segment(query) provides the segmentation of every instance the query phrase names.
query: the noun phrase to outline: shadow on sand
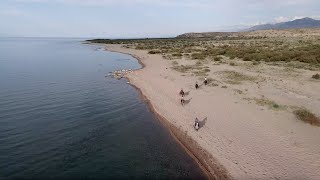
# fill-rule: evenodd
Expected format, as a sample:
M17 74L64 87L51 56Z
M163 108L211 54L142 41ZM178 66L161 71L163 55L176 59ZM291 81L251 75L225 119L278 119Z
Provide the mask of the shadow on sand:
M189 104L192 99L193 98L189 98L191 99L185 100L184 105Z
M187 92L186 93L185 91L184 96L188 96L190 92L190 91Z
M206 123L207 119L207 117L206 117L201 121L199 121L199 129L203 127Z

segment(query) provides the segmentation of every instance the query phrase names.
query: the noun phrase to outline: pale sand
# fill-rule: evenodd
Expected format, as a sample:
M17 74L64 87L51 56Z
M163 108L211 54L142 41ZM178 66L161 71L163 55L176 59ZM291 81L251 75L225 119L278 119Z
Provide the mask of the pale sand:
M188 75L183 76L178 72L171 69L171 61L163 59L161 55L149 55L146 51L123 48L119 45L107 45L108 50L130 54L139 59L146 66L128 75L129 82L137 87L149 101L154 111L161 116L177 137L196 157L212 175L211 178L223 179L320 179L320 128L302 122L296 119L290 110L274 110L258 105L253 101L249 101L244 99L263 95L281 104L303 106L320 117L320 83L309 80L313 72L299 70L298 75L289 77L281 68L260 66L259 70L253 69L249 66L207 65L211 68L210 76L216 79L220 86L216 87L201 86L197 91L194 87L195 80L199 82L198 77ZM234 70L247 73L262 79L260 83L247 83L240 85L227 85L228 89L220 88L224 83L219 84L223 79L217 71ZM191 101L184 106L181 106L178 94L181 88L190 93L184 98ZM195 117L205 121L199 131L195 131L192 127ZM195 62L188 60L178 60L186 64ZM244 94L236 93L240 88Z

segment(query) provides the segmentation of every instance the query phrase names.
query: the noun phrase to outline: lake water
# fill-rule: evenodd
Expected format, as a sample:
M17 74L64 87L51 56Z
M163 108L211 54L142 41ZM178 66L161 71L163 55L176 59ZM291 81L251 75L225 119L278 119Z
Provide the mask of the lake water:
M0 38L0 178L13 178L17 177L36 178L77 178L81 177L94 178L129 178L133 177L172 178L204 178L203 174L197 165L177 143L151 112L146 103L141 100L137 91L124 80L117 80L104 76L110 72L117 69L130 68L135 69L140 68L137 60L127 55L104 51L100 47L81 43L81 39L10 38Z

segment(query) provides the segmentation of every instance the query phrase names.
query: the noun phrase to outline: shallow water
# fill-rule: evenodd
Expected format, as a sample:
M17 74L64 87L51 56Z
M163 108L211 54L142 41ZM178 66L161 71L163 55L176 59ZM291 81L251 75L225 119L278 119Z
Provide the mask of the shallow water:
M124 80L117 80L104 76L112 70L126 68L136 69L140 67L137 60L127 55L105 51L97 46L82 44L80 39L9 38L1 38L0 44L0 178L12 177L43 178L47 177L62 178L89 177L94 178L120 178L141 177L176 178L180 177L199 178L205 178L197 165L175 141L150 111L145 102L141 100L137 91Z

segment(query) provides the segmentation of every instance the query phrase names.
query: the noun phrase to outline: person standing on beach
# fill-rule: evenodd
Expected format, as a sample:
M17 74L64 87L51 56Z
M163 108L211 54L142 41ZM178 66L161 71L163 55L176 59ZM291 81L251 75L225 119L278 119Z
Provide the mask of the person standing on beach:
M205 77L204 82L205 85L207 85L208 81L207 82L207 77Z
M199 86L198 87L198 82L196 80L195 87L197 90Z

